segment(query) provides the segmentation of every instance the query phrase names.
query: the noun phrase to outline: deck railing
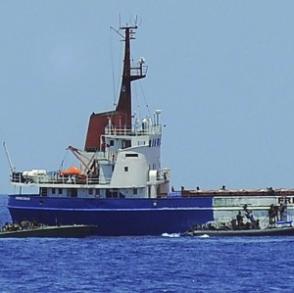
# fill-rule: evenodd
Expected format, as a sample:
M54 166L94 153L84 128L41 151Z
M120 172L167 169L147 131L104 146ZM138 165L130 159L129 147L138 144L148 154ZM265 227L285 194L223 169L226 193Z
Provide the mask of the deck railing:
M13 183L32 184L54 184L58 185L63 184L69 184L86 185L105 184L109 184L110 182L110 178L103 178L99 180L99 176L87 175L71 175L61 176L60 173L56 172L51 172L45 175L27 176L23 176L22 172L13 172L11 175L11 182Z
M155 125L144 129L136 129L118 128L112 128L106 127L105 130L105 135L110 135L129 136L144 136L149 135L160 134L161 132L161 126L159 125Z

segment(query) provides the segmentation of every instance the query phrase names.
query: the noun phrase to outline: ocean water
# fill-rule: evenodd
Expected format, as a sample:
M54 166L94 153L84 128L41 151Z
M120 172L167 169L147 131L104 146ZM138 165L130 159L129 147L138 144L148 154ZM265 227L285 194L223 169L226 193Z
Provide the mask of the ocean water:
M0 292L136 292L294 292L294 237L232 238L192 238L166 234L158 237L94 237L82 239L0 239ZM0 223L6 221L9 217L6 208L6 198L0 197Z

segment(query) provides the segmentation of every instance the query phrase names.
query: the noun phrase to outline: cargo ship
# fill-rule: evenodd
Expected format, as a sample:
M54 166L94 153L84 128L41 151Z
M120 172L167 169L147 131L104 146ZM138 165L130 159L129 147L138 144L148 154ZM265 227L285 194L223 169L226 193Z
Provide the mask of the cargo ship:
M255 190L229 190L224 186L216 190L187 189L183 187L178 190L171 189L170 178L170 170L161 166L161 152L162 138L161 111L157 110L152 115L140 120L132 115L132 83L146 76L147 67L143 58L133 65L130 45L135 36L137 26L125 26L120 28L124 43L124 55L121 86L117 104L114 110L100 113L94 113L90 116L84 149L71 146L67 147L77 159L78 165L66 169L54 171L41 170L11 171L11 183L19 188L19 193L9 195L8 206L13 222L29 221L41 223L45 225L94 225L98 227L97 233L101 235L158 235L164 233L182 233L194 226L215 222L226 222L236 217L237 213L245 211L244 206L251 211L261 224L269 222L269 210L275 207L277 211L275 217L293 217L294 189L281 189L267 188ZM39 191L34 194L25 193L25 187L35 187Z

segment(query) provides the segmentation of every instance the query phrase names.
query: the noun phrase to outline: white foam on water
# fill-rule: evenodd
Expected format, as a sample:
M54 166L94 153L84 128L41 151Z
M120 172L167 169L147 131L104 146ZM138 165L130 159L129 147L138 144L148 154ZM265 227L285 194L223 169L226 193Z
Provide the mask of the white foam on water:
M161 234L162 237L177 238L181 236L180 233L165 233Z
M199 238L209 238L211 237L207 234L202 234L204 235L200 235Z

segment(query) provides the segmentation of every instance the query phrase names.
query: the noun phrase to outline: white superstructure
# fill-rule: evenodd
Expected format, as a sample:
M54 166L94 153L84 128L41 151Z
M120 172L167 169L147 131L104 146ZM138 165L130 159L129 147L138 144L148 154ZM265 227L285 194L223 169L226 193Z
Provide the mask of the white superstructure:
M136 123L135 129L117 129L111 123L111 118L105 130L105 134L101 138L101 150L94 152L88 152L69 147L72 152L80 161L80 167L72 170L61 170L53 172L46 172L46 170L33 170L13 174L12 182L17 185L37 185L41 187L41 193L44 193L44 189L47 188L47 195L56 195L56 190L61 188L78 189L73 193L77 196L87 197L90 195L102 197L151 198L167 195L169 191L170 175L170 169L161 169L160 152L162 133L162 129L159 118L160 114L158 110L154 119L147 118L143 119L141 123ZM64 189L61 194L64 195Z

